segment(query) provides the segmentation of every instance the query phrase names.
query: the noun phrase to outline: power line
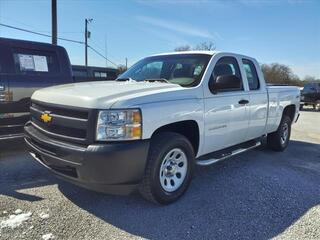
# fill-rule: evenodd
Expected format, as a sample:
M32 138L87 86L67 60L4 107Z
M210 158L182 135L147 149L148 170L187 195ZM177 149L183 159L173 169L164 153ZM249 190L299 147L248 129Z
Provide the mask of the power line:
M105 51L106 50L104 47L104 49L100 46L98 42L93 40L94 39L90 39L91 45L93 47L97 49L101 52ZM116 61L117 62L121 62L120 60L113 56L108 52L108 55L112 57L112 59ZM109 59L107 56L107 54L105 54L105 57Z
M17 30L20 30L21 31L30 33L42 36L49 37L51 38L53 36L46 34L37 32L21 28L12 26L10 25L0 23L0 27L1 26ZM59 37L58 39L60 40L76 43L80 44L84 44L84 42L70 39L62 38Z
M10 25L0 23L0 27L1 26L17 30L34 34L41 36L49 37L51 38L52 36L48 34L41 33L34 31L21 28ZM97 54L115 66L118 67L118 65L112 61L107 58L102 54L92 47L88 45L89 48ZM64 38L62 38L58 37L59 40L67 41L69 42L81 44L85 44L84 42L70 39Z
M111 61L103 55L100 53L95 49L89 45L88 46L89 48L97 54L109 62L117 67L118 65L115 63Z

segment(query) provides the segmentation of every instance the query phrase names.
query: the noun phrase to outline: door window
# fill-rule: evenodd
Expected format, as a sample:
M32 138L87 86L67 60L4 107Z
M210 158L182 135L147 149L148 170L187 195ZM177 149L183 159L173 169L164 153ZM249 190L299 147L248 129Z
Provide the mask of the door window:
M240 86L237 88L235 88L223 90L221 90L225 92L228 91L239 91L243 90L243 85L240 70L237 60L233 57L223 57L219 59L215 66L212 74L210 78L210 81L216 81L216 79L220 76L227 76L232 75L238 77L240 80Z
M259 80L256 69L252 61L245 59L242 60L244 69L246 73L247 80L249 85L249 89L252 90L258 90L260 87Z

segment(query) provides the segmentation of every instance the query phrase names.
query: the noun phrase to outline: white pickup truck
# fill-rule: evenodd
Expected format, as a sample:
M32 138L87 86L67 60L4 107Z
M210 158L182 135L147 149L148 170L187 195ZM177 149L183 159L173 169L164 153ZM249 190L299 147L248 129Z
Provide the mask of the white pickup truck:
M258 146L264 141L273 150L282 151L287 147L290 136L291 124L297 121L299 115L300 93L298 87L274 86L267 86L257 61L250 57L232 53L204 51L170 53L151 56L143 59L134 65L113 82L92 82L62 85L38 90L32 95L31 120L25 127L25 140L34 158L59 176L78 185L94 190L108 193L127 194L138 188L144 198L157 203L167 204L176 200L186 191L191 180L194 165L208 165Z

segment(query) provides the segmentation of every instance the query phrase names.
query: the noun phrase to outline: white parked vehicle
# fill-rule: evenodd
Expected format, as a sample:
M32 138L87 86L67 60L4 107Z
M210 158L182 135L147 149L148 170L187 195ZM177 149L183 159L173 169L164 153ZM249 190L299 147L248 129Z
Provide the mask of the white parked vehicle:
M90 82L64 85L38 90L32 95L31 120L25 127L25 140L34 158L59 176L81 186L98 191L121 194L127 194L138 188L145 198L157 203L165 204L175 201L186 191L191 180L194 164L208 165L258 146L265 138L269 147L277 151L283 151L288 145L292 123L296 121L299 115L300 91L297 87L278 86L267 86L257 61L250 57L232 53L205 51L193 51L171 53L151 56L143 59L134 65L113 82Z

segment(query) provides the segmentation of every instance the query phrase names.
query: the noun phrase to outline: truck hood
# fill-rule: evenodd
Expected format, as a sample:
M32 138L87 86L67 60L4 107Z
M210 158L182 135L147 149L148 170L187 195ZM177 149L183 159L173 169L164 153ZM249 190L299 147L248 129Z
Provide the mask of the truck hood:
M138 104L143 104L144 102L168 100L168 94L177 97L173 92L187 89L175 84L156 82L133 82L129 81L127 82L107 81L101 82L87 82L70 84L55 86L38 90L32 96L32 100L35 100L43 102L69 106L81 107L86 108L107 109L115 105L114 107L129 107ZM146 97L152 95L155 97L146 99ZM167 96L163 96L163 93L167 93ZM186 96L182 97L186 99Z

